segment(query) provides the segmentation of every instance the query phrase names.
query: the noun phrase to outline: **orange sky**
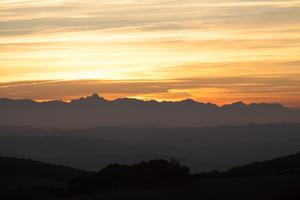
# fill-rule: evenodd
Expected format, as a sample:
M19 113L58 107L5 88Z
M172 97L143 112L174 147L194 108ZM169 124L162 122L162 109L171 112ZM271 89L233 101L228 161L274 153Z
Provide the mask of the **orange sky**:
M60 99L66 100L97 93L109 99L121 97L131 97L144 99L175 100L190 98L201 101L222 104L238 101L251 102L278 102L291 107L300 107L300 0L285 1L279 0L262 1L236 0L113 0L106 1L91 0L0 0L0 97L17 98L30 98L40 100Z

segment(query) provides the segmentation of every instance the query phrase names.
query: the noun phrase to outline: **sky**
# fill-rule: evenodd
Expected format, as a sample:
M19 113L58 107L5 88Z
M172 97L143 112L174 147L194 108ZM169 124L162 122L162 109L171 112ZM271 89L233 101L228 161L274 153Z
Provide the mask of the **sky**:
M0 0L0 98L28 98L40 101L47 100L68 100L95 93L110 99L124 97L175 101L189 98L203 102L211 102L221 105L239 101L247 103L260 102L272 103L277 102L290 107L300 107L300 0L184 0L16 0Z

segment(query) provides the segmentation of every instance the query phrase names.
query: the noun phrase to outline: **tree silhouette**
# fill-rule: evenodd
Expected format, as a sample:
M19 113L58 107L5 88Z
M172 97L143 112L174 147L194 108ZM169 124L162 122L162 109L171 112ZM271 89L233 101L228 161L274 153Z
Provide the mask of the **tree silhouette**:
M75 192L83 192L83 193L96 191L126 187L149 185L154 185L173 184L185 182L191 179L189 172L189 168L181 166L179 162L173 159L171 161L161 160L152 160L148 162L140 162L139 164L129 165L112 164L101 170L96 175L79 177L74 180L70 182L69 187L70 191Z

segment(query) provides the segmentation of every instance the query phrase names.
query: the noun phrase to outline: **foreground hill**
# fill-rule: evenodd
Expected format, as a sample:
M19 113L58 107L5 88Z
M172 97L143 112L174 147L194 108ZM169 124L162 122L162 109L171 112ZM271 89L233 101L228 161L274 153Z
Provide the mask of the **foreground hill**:
M247 165L239 167L233 168L225 173L226 176L234 177L249 176L270 176L274 175L293 174L300 174L300 151L299 153L292 155L284 157L276 158L271 160L259 162L257 162Z
M148 200L155 199L192 199L215 200L241 200L298 200L300 197L300 173L299 169L300 157L300 152L298 154L255 163L240 167L234 168L228 171L220 173L214 176L210 176L213 173L203 173L208 176L199 176L198 179L190 183L178 185L170 185L166 187L147 188L137 189L129 188L112 192L103 191L97 194L91 194L82 196L59 198L53 198L55 199L86 200L107 199L105 200L124 199L144 199Z
M68 167L57 165L50 164L42 162L30 160L31 159L23 159L3 157L0 157L0 177L9 177L13 176L18 177L32 177L51 180L64 181L69 181L78 176L87 175L92 174L89 172Z
M58 165L49 164L42 162L35 161L28 159L20 159L16 158L0 157L0 199L8 199L12 200L17 199L45 199L41 197L50 196L62 193L68 182L79 176L84 176L91 175L94 173Z
M4 167L1 168L0 180L4 180L14 182L14 187L1 189L0 198L7 199L23 199L82 200L80 199L89 200L104 199L108 200L121 199L185 199L222 200L232 199L230 200L277 200L281 199L290 200L298 200L300 196L300 173L299 169L300 157L300 153L292 155L260 162L256 162L248 165L234 168L224 172L214 172L204 173L197 175L189 175L188 168L182 166L175 161L155 160L147 162L141 162L132 166L115 164L106 167L97 173L93 173L60 166L47 164L30 160L10 158L1 158L1 163ZM27 184L30 183L29 185L24 185L23 175L27 177Z
M173 186L161 188L135 189L110 192L71 197L58 198L54 198L50 200L97 200L101 199L110 200L117 200L121 199L130 200L154 200L152 199L159 200L170 199L175 200L190 199L213 200L288 200L299 200L299 193L300 175L286 175L282 176L254 177L231 178L213 179L201 179L191 183L183 185Z
M30 100L22 100L0 99L0 125L21 126L25 125L46 128L66 128L70 129L79 128L86 128L98 126L138 126L171 127L186 127L190 126L197 127L227 125L238 125L252 123L272 123L295 122L300 122L300 111L287 108L279 104L253 104L247 105L241 102L236 103L220 107L216 105L197 102L189 99L177 102L168 102L146 101L131 99L119 99L112 101L105 100L97 95L92 96L75 100L68 103L59 101L37 102Z

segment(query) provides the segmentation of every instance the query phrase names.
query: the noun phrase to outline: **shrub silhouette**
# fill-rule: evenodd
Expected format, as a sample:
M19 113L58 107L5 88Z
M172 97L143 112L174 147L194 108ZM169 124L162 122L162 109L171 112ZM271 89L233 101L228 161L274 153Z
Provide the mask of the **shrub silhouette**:
M69 186L70 192L84 192L84 193L97 191L102 190L113 189L136 186L151 185L158 185L174 183L180 183L188 181L192 178L189 173L189 168L181 166L176 160L167 161L162 159L158 160L152 160L148 162L140 162L139 164L129 165L125 165L113 164L108 166L100 171L95 175L79 177L70 182Z

